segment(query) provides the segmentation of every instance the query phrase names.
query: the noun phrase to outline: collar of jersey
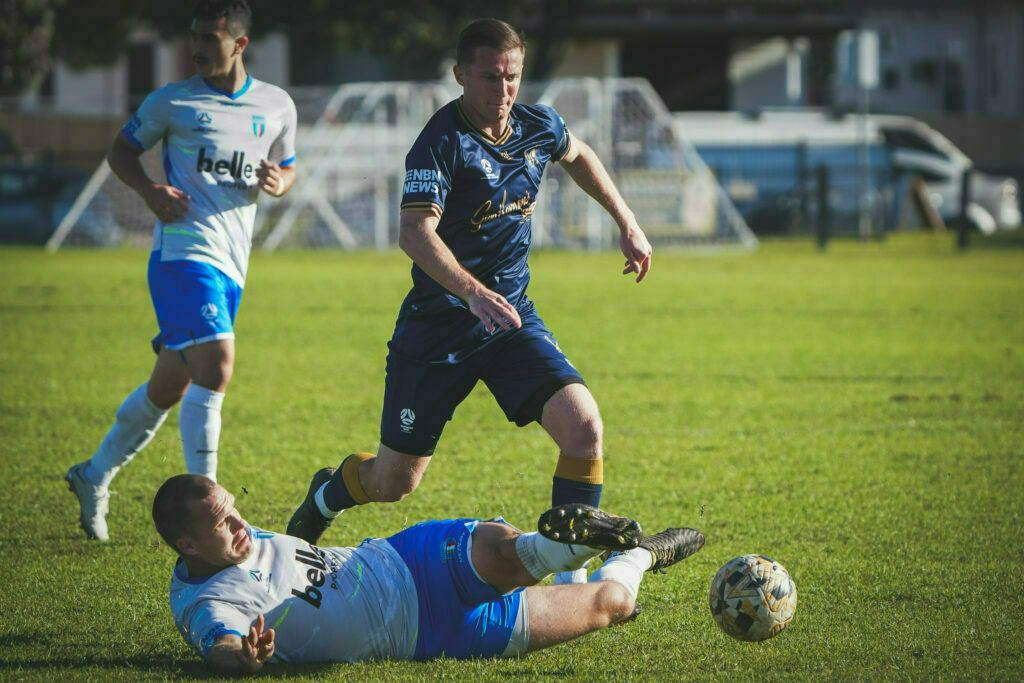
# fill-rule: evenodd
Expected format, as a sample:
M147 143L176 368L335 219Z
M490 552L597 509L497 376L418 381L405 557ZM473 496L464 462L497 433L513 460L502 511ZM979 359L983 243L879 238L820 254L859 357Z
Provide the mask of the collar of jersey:
M510 113L508 124L505 131L500 138L495 138L490 135L475 125L464 111L462 103L463 98L460 96L456 101L456 106L460 116L466 124L473 131L482 136L488 142L496 146L499 146L507 142L512 133L511 112Z
M174 568L174 573L179 580L186 583L196 585L203 584L216 574L203 577L195 577L195 578L188 576L188 572L187 567L182 559L180 557Z
M237 92L231 93L216 87L204 78L203 81L208 88L219 94L226 96L231 99L234 100L240 97L248 91L252 83L252 76L247 74L247 79L244 85Z

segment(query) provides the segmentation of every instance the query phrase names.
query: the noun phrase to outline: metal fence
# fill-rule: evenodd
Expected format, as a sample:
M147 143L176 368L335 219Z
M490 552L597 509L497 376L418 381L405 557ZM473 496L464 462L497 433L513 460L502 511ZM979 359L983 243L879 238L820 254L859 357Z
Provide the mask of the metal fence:
M294 94L301 118L296 147L301 178L292 191L280 200L262 197L252 241L257 248L387 248L396 245L405 155L426 122L435 111L460 93L454 82L351 83L332 90L302 89ZM691 247L756 246L758 241L696 150L674 131L670 114L648 82L642 79L563 79L523 85L520 102L554 105L575 135L595 148L653 242ZM532 219L535 245L593 249L613 248L617 232L611 219L596 202L584 194L557 164L549 165ZM79 226L112 219L111 231L119 241L147 244L151 238L152 217L139 200L111 175L105 163L100 166L48 244L52 250L63 244L95 244L97 238ZM159 154L143 154L143 162L153 177L161 177Z
M758 234L808 234L817 231L824 197L829 231L834 234L882 235L908 223L906 201L911 177L896 171L890 160L890 149L879 144L864 148L846 143L802 144L739 148L708 145L697 148L749 225ZM828 187L818 187L824 181Z

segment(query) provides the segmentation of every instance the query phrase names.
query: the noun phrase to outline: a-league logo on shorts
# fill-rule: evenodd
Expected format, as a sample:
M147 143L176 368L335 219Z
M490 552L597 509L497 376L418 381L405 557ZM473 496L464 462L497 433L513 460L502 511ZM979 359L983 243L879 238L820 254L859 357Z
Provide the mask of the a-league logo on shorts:
M201 316L205 319L211 321L215 320L218 315L218 307L213 303L206 303L201 307L200 312Z
M414 420L416 416L412 409L407 408L401 410L400 414L401 428L401 432L408 434L412 433Z

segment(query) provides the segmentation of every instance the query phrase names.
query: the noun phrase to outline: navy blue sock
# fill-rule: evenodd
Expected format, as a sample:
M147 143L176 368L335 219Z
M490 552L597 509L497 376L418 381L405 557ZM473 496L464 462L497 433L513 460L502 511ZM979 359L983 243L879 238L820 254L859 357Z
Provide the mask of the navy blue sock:
M374 457L371 453L354 453L347 457L324 487L324 502L329 509L339 511L370 502L359 480L358 469L361 462Z
M553 480L552 491L552 506L568 503L583 503L595 507L599 507L603 485L586 483L555 476Z

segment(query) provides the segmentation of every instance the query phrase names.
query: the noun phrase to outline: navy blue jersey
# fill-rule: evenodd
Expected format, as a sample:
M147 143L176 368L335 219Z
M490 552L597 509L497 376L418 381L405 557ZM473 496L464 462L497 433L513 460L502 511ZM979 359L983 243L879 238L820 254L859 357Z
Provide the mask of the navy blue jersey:
M505 133L497 140L473 125L463 110L461 98L445 105L431 118L407 155L401 211L431 211L440 218L436 232L461 264L488 288L501 294L519 311L531 308L525 292L529 281L528 257L532 240L531 215L535 207L543 171L549 160L559 161L569 152L570 136L564 122L554 108L514 104ZM400 317L467 306L414 264L412 270L413 287L405 300Z

